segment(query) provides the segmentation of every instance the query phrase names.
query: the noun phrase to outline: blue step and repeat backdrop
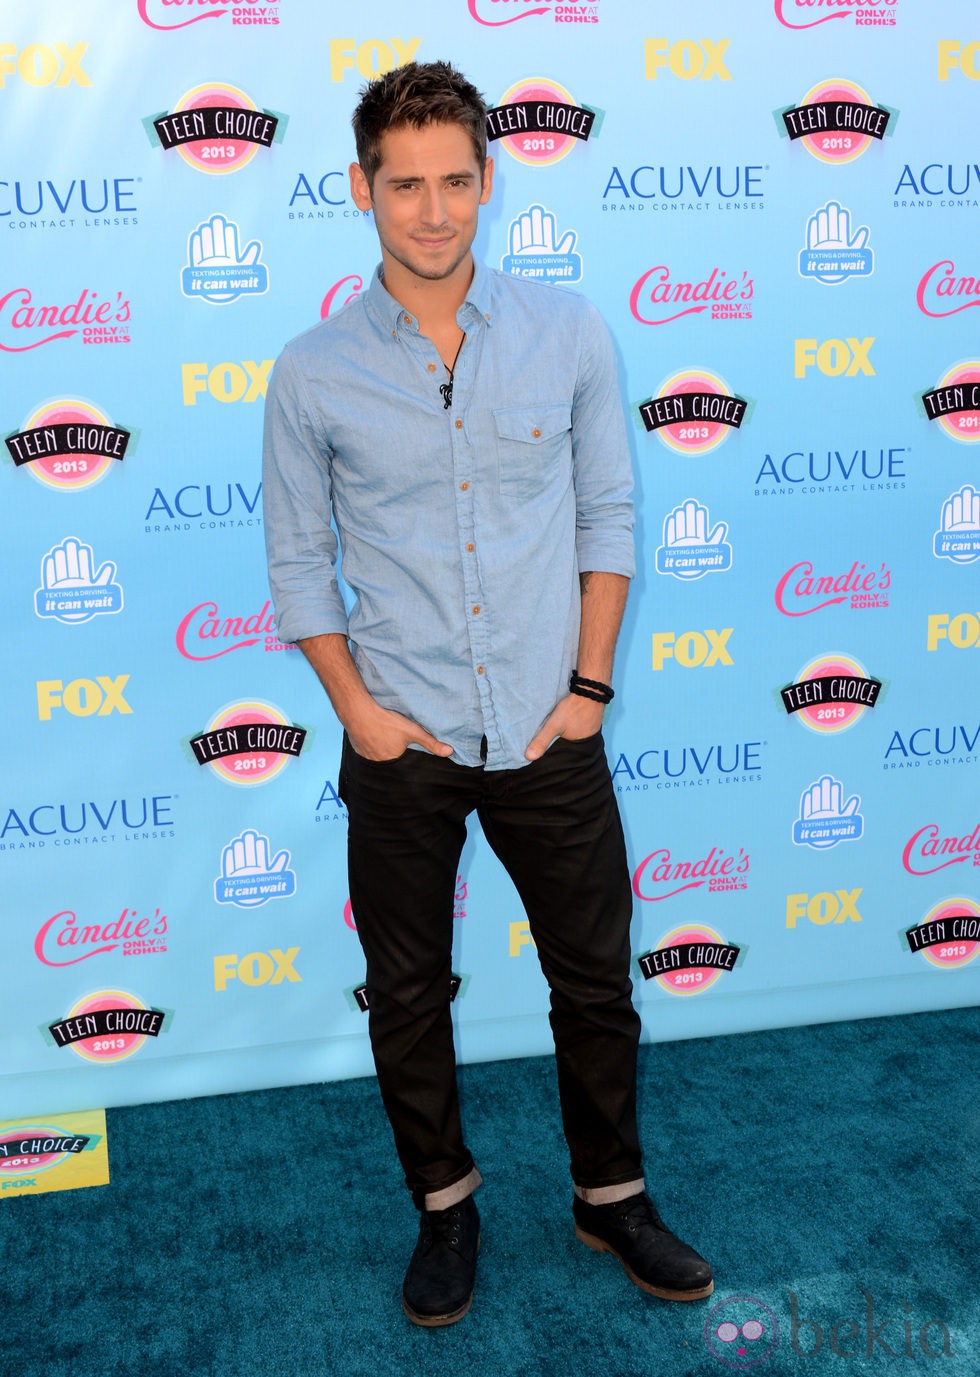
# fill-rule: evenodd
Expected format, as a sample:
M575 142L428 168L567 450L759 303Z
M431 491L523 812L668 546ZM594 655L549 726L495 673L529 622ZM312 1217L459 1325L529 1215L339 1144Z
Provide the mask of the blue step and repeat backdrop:
M347 7L308 0L41 0L6 8L0 27L0 172L3 551L9 625L2 671L5 739L0 835L4 949L0 1034L0 1118L369 1073L361 957L345 885L345 812L336 794L339 730L299 651L278 641L264 573L260 447L263 395L282 343L360 292L377 261L374 227L349 198L350 112L362 81L409 59L453 59L486 92L498 179L476 245L493 267L587 293L608 319L618 346L637 482L640 563L621 644L606 740L626 825L635 899L634 977L647 1038L668 1039L970 1004L980 991L980 705L980 284L979 23L968 0L707 0L694 6L633 0L438 0L414 7L378 0ZM467 842L458 883L454 994L461 1057L474 1060L547 1051L547 993L515 894L479 835Z

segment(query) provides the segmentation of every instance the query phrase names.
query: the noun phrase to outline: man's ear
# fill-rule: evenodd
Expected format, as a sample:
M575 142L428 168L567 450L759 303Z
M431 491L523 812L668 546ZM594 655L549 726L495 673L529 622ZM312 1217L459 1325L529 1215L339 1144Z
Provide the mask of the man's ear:
M373 205L371 191L368 181L360 165L355 162L349 165L349 177L352 199L359 210L364 211L371 210Z
M493 158L488 156L485 164L479 205L484 205L489 201L492 189L494 165Z

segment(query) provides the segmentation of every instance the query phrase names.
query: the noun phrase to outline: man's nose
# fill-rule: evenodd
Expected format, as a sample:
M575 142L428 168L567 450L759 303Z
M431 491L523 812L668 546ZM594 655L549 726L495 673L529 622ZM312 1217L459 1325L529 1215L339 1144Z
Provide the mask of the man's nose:
M446 216L444 195L441 188L437 187L424 189L422 204L422 218L427 225L440 226L445 223Z

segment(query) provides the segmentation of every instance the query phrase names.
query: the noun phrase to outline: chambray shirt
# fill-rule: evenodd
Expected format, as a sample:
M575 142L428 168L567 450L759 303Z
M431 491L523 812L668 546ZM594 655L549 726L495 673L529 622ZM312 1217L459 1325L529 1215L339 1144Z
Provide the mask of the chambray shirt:
M579 642L580 570L633 575L631 468L609 334L597 311L583 298L550 285L520 280L478 264L456 321L467 334L455 366L451 408L438 390L448 377L435 347L375 274L370 287L343 310L287 344L269 383L265 415L264 522L278 634L287 642L334 631L346 634L365 686L382 706L403 713L454 747L453 761L477 767L483 736L487 737L486 769L522 768L529 740L567 689ZM339 533L343 577L354 597L349 614L336 578L337 539Z

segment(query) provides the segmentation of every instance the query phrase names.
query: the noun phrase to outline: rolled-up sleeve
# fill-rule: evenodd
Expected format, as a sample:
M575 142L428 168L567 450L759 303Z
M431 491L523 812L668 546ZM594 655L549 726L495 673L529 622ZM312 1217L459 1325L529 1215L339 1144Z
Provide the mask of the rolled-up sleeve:
M317 430L305 385L288 346L277 362L269 383L265 409L263 451L263 512L269 579L279 637L286 643L324 633L347 633L347 615L336 572L338 541L331 524L331 472L329 443Z
M612 342L604 321L594 307L587 305L581 349L581 363L573 404L572 436L576 502L576 542L578 566L581 571L603 571L634 577L635 565L633 530L632 467Z

